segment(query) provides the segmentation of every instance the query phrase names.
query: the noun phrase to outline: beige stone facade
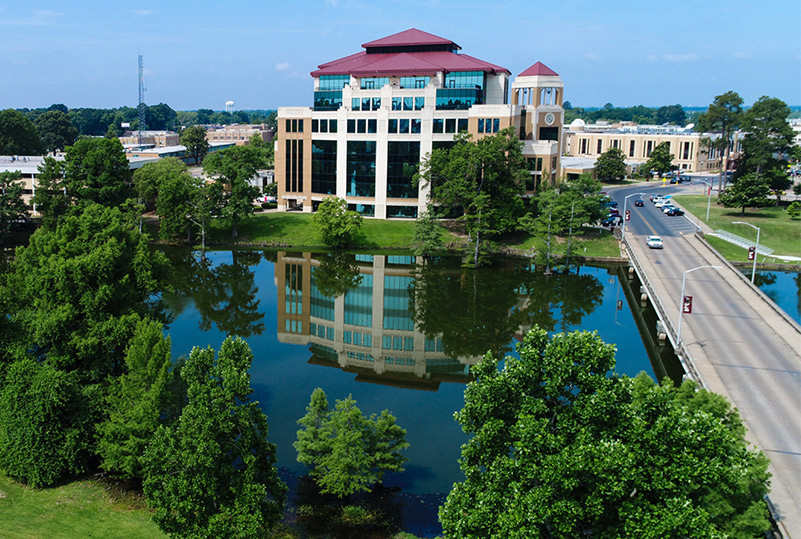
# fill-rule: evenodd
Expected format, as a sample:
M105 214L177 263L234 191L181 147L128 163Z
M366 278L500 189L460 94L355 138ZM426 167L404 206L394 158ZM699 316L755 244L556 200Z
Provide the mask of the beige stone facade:
M246 144L254 134L258 135L264 142L268 142L272 141L274 134L273 130L268 128L266 124L233 124L233 125L211 128L207 129L206 139L210 142L231 142L240 145Z
M169 131L145 131L141 133L135 132L130 132L119 138L120 142L125 146L148 146L157 148L161 148L175 146L179 144L179 134Z

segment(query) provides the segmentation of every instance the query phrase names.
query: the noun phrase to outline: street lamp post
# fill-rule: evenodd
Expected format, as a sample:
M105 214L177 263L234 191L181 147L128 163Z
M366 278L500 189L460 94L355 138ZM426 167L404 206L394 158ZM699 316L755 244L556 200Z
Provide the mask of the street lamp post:
M629 197L637 195L643 196L647 193L639 192L641 193L633 193L628 195L624 197L623 222L621 234L621 239L625 241L626 221L626 213L627 201Z
M681 335L682 317L684 305L684 294L687 274L700 269L711 268L720 269L722 266L708 265L704 265L687 270L684 272L682 280L681 293L679 299L678 321L677 326L676 348L679 349L681 342Z
M747 225L757 230L757 235L752 270L751 281L752 285L754 283L756 264L758 253L759 242L760 234L760 227L754 225L750 223L741 221L736 221L732 224L740 224Z

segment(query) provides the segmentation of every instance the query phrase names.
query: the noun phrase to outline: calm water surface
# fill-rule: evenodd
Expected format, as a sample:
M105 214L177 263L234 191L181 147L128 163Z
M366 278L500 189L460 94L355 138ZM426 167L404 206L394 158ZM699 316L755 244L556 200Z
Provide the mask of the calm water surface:
M755 280L755 284L783 310L792 318L801 325L801 272L795 271L757 271ZM751 273L750 269L743 272L750 277Z
M351 394L366 415L388 408L407 431L407 471L384 479L386 485L398 487L418 508L404 510L404 529L424 536L439 533L435 509L454 482L462 479L457 460L466 437L452 417L462 406L469 366L490 349L500 356L510 352L526 330L536 323L550 331L582 329L596 330L605 341L617 344L617 371L633 376L641 371L654 372L614 269L585 266L560 275L542 276L522 260L497 260L491 269L463 270L456 259L439 259L424 267L415 257L240 251L211 252L204 264L190 251L170 251L175 267L174 292L164 297L174 319L169 328L174 355L188 355L194 345L218 348L228 333L242 335L253 349L252 387L269 420L269 439L277 445L278 464L289 478L305 474L292 445L313 389L322 386L331 404Z

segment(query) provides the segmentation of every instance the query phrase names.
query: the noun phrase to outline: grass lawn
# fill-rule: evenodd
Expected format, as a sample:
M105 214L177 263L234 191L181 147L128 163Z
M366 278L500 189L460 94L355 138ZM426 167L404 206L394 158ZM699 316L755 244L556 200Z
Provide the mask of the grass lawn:
M580 233L572 235L571 255L589 257L620 257L619 243L609 230L603 229L583 228ZM539 238L525 233L521 233L505 238L499 242L508 247L524 250L537 249L545 249L545 242L543 238ZM557 255L565 255L567 246L567 237L556 237L552 246L552 251Z
M100 482L87 480L76 481L59 487L40 489L34 489L18 484L0 473L0 537L6 539L29 538L66 538L87 537L110 538L151 538L166 537L150 519L150 515L142 499L125 496L118 498Z
M791 220L786 211L786 206L770 206L763 208L747 209L744 215L739 208L727 208L714 204L710 208L710 217L707 225L716 230L721 229L752 241L756 240L756 230L746 225L733 224L733 221L744 221L760 227L760 244L772 248L777 255L801 256L801 220ZM707 197L703 195L678 195L673 198L691 213L703 220L706 215ZM747 250L712 238L716 249L719 243L726 243L729 247L722 247L718 250L729 260L744 260L747 256Z
M307 248L325 248L314 226L311 214L278 212L258 213L239 226L239 241L276 245L281 244ZM415 226L415 220L388 220L364 219L362 227L356 241L355 248L388 248L407 249L412 246ZM222 228L218 222L213 222L210 239L216 243L231 243L230 231ZM458 238L443 228L441 232L444 244L457 242Z

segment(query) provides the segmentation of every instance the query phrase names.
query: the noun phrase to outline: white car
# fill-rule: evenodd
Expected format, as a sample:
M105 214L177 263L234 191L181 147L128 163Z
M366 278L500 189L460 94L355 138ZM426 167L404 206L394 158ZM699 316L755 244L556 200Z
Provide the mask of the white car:
M677 209L677 207L672 205L668 203L668 204L663 205L661 208L662 212L666 214L672 209Z
M670 200L668 199L664 199L664 198L656 202L655 203L655 207L660 208L661 208L666 205L670 204Z
M649 248L654 249L663 249L663 243L661 237L657 236L648 236L646 243Z

